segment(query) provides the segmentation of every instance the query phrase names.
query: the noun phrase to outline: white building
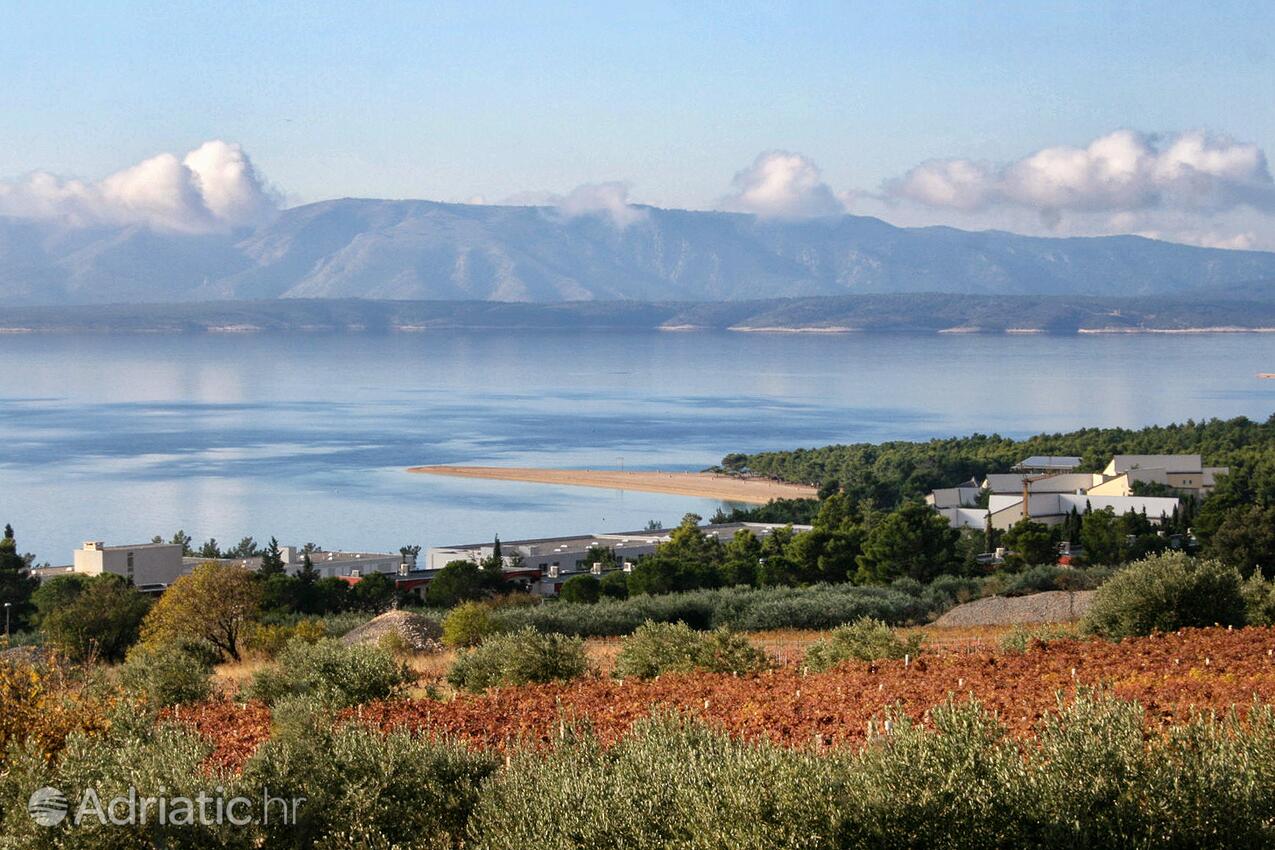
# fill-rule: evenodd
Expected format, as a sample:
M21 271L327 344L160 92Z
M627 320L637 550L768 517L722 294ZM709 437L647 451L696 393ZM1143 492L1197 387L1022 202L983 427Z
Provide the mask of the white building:
M971 482L933 491L926 499L954 528L985 529L988 525L1001 531L1026 518L1049 525L1062 523L1071 512L1111 509L1120 516L1128 512L1143 513L1155 524L1172 515L1180 500L1174 496L1154 497L1134 495L1135 484L1160 484L1184 495L1205 495L1212 490L1217 476L1229 471L1223 467L1203 467L1199 455L1116 455L1101 473L1076 472L1080 458L1030 457L1015 466L1016 472L987 474L975 496L970 491ZM978 497L985 493L988 499L987 510L977 507Z
M187 571L183 561L183 547L179 544L155 543L115 546L106 546L102 541L86 541L73 555L72 571L87 575L98 575L109 572L124 577L141 590L163 589Z

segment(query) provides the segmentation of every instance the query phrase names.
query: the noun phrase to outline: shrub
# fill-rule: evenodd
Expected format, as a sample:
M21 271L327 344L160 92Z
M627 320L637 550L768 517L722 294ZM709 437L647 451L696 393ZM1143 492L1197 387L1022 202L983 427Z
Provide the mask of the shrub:
M590 573L570 577L563 585L560 591L560 599L565 602L586 603L596 603L600 597L600 581Z
M1242 584L1241 591L1245 604L1246 624L1265 626L1275 625L1275 580L1264 579L1260 571L1256 571Z
M59 758L51 761L29 748L18 752L0 784L0 831L9 847L38 848L71 847L93 850L153 847L214 848L251 848L251 828L237 827L210 816L207 823L200 823L197 813L192 823L162 823L152 805L146 818L121 816L118 807L109 807L119 820L102 823L90 810L78 825L70 825L81 800L89 789L96 794L104 814L113 798L137 799L136 813L142 811L141 799L160 797L193 799L216 788L228 798L240 793L240 783L233 777L208 767L211 745L196 734L171 724L153 724L149 718L116 712L108 732L71 735ZM27 800L33 789L52 786L65 794L69 804L68 818L57 828L38 825L27 813ZM261 792L243 794L258 803L253 815L260 816Z
M771 661L764 651L754 646L743 636L721 629L708 633L694 631L683 623L661 623L647 622L626 639L616 661L615 675L622 678L649 678L666 673L681 673L699 671L743 674L765 669L771 665Z
M347 646L329 638L312 644L295 638L278 656L277 664L256 673L249 687L248 696L272 704L288 696L308 696L330 707L345 707L399 696L415 678L414 674L390 654L375 646L363 644Z
M272 797L305 798L296 824L280 823L276 817L242 845L277 849L426 847L445 848L458 846L483 782L496 768L495 755L471 750L454 742L398 731L388 733L354 724L334 724L327 707L294 698L280 707L288 715L272 737L244 767L243 782L259 800L267 790Z
M646 621L672 623L680 621L695 629L706 630L725 626L740 632L781 628L810 628L827 629L868 616L894 624L920 621L929 610L918 598L887 588L824 584L798 588L784 587L757 589L739 587L655 595L641 595L624 600L605 599L593 604L560 602L530 608L494 611L492 617L503 631L530 626L542 631L589 637L629 635Z
M825 671L846 660L871 661L881 659L902 658L906 655L916 656L920 651L921 635L913 634L906 640L900 639L890 627L883 622L869 618L863 618L853 623L836 628L829 633L828 637L811 645L806 653L805 665L814 671Z
M456 687L473 692L480 692L494 686L566 681L583 676L589 670L582 639L556 634L545 634L528 628L490 638L477 647L463 652L457 658L448 673L448 682Z
M156 647L139 646L132 651L120 669L120 681L126 690L147 700L153 705L161 707L204 700L211 694L212 669L206 658L183 650L178 647L160 645Z
M291 624L275 623L258 623L248 630L245 640L245 646L249 651L272 658L278 655L292 639L296 638L309 643L314 643L328 636L328 631L323 621L317 618L303 618Z
M111 703L111 695L89 685L70 668L52 658L42 658L37 655L25 658L13 652L0 657L0 777L4 774L6 760L25 740L28 749L42 759L50 759L61 750L67 738L75 732L100 730L109 724L107 716Z
M1092 605L1083 621L1083 631L1113 639L1171 631L1185 627L1220 625L1245 625L1245 603L1238 571L1217 561L1197 559L1178 553L1166 553L1133 563L1118 572L1096 592Z
M489 605L479 602L465 602L452 609L443 619L442 624L444 645L455 647L470 647L478 645L485 638L497 633L500 629L492 616L492 609Z
M483 850L518 850L522 848L554 848L560 850L656 850L662 848L757 850L792 848L799 850L836 847L836 814L840 800L836 761L766 743L749 744L680 717L663 715L636 723L633 730L612 747L602 747L592 736L571 734L551 752L523 749L484 786L470 825L468 846ZM536 805L526 805L528 788L536 789Z

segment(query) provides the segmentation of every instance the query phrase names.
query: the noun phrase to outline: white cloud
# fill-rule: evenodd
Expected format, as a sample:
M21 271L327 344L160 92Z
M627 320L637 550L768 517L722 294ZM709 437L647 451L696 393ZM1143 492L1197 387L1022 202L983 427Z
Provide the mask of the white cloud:
M1011 163L992 164L960 159L926 161L884 186L888 196L915 201L929 207L976 211L1000 207L1015 207L1036 211L1047 224L1056 224L1063 212L1093 213L1150 210L1213 212L1238 208L1275 209L1275 187L1263 151L1257 146L1194 130L1163 139L1129 130L1118 130L1094 140L1085 147L1060 146L1043 149Z
M802 154L785 151L775 150L761 153L749 167L737 173L732 181L733 193L721 201L721 208L729 211L746 212L769 218L805 218L836 215L845 211L845 204L822 179L821 171L812 160Z
M594 184L585 184L576 188L564 197L554 199L554 203L560 213L570 218L592 215L606 217L618 228L623 229L646 218L647 214L645 210L630 205L628 199L628 186L620 181Z
M0 215L23 218L59 219L78 226L143 224L158 230L191 233L215 232L258 223L277 209L278 199L257 174L247 154L238 145L214 139L187 153L181 160L169 153L160 154L95 182L63 178L41 171L18 181L0 182Z

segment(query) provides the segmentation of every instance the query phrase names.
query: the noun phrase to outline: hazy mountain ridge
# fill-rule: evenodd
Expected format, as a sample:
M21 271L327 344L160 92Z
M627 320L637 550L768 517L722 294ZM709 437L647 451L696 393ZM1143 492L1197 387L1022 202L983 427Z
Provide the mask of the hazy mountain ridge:
M652 330L963 333L1187 332L1202 329L1275 330L1275 299L1209 301L1163 297L1101 298L1082 296L990 296L922 293L712 302L573 301L548 304L486 301L376 301L356 299L286 299L150 304L79 305L6 308L0 321L0 332L121 332L166 333L237 332L422 332L455 329L562 331L648 331Z
M283 298L339 298L553 302L594 300L718 301L892 293L1100 296L1191 295L1275 278L1275 253L1206 249L1127 236L1055 239L942 228L898 228L878 219L852 216L796 221L765 220L742 214L641 208L642 218L622 229L601 215L566 216L553 208L345 199L290 208L260 228L221 235L194 236L156 232L143 227L76 229L55 223L0 218L0 303L12 305L136 303Z

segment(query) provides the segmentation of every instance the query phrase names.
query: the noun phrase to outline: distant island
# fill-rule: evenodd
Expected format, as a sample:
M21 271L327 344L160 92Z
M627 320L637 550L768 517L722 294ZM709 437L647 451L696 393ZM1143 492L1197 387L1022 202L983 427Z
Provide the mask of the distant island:
M580 301L546 304L475 301L380 301L356 299L292 299L80 306L12 307L0 311L0 334L33 333L419 333L452 329L559 330L706 331L752 333L1098 334L1236 332L1275 332L1275 299L1257 287L1213 298L1050 296L987 296L934 293L798 298L709 303L695 302Z
M1086 238L1049 238L944 227L902 228L873 217L841 215L795 220L736 213L633 207L622 224L600 214L568 214L554 207L438 203L415 200L340 199L285 209L261 225L214 233L161 232L141 225L81 226L72 221L0 218L0 306L326 299L469 301L553 304L561 302L754 302L767 299L937 293L976 296L1143 297L1216 297L1235 287L1275 280L1275 253L1195 247L1128 235ZM759 327L788 327L792 322L759 316L748 322Z

